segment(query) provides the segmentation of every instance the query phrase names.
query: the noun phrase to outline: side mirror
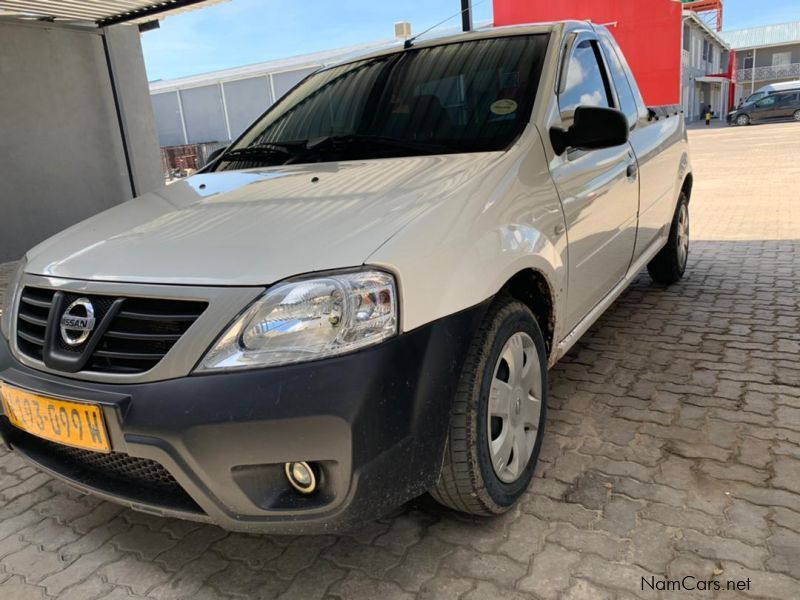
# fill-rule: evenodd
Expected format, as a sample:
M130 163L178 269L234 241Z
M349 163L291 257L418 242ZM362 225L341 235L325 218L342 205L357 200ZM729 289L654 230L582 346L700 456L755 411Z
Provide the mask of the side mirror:
M567 148L572 147L589 150L607 148L622 145L628 141L630 129L626 116L619 110L605 107L579 106L575 109L572 127L567 130L555 127L550 128L550 139L556 154L561 155Z

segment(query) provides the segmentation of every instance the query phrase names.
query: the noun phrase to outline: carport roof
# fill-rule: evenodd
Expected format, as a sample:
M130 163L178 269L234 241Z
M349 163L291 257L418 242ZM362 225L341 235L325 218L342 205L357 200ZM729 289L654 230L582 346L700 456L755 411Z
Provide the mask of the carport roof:
M188 11L201 6L219 3L227 0L97 0L89 2L82 0L0 0L0 16L51 21L92 22L102 26L124 23L141 23L158 19L180 12Z

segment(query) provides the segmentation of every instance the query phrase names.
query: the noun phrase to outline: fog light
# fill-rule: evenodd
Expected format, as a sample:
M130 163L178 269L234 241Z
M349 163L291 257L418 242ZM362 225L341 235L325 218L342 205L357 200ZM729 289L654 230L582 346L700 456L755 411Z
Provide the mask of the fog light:
M315 491L317 484L316 476L312 467L307 462L293 462L285 464L285 470L287 478L291 485L298 491L305 494L309 494Z

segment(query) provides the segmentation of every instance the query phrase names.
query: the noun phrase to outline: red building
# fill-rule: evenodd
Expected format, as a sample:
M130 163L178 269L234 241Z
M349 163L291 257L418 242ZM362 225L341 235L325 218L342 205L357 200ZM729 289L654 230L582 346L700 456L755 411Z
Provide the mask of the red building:
M714 13L715 22L711 26L718 29L721 25L721 1L683 3L669 0L494 0L494 23L498 26L534 22L567 20L571 19L586 20L607 26L619 43L636 77L646 103L650 105L678 104L682 102L681 91L685 84L682 80L682 43L684 8L696 7L703 14L706 10ZM719 5L719 11L712 5Z

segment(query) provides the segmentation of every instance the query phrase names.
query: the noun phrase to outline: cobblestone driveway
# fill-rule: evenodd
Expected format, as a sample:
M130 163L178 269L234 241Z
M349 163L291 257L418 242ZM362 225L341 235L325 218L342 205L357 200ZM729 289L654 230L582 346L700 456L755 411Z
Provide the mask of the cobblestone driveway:
M692 203L693 243L688 275L681 284L662 290L643 275L553 371L547 439L534 485L517 510L490 522L459 517L421 498L389 518L344 536L266 537L231 534L213 527L148 516L78 495L0 449L0 595L3 599L74 598L245 598L442 599L659 597L656 592L641 590L641 577L750 580L749 591L719 593L719 597L800 598L800 309L800 213L797 183L800 179L800 130L795 123L744 128L691 131L696 181Z

